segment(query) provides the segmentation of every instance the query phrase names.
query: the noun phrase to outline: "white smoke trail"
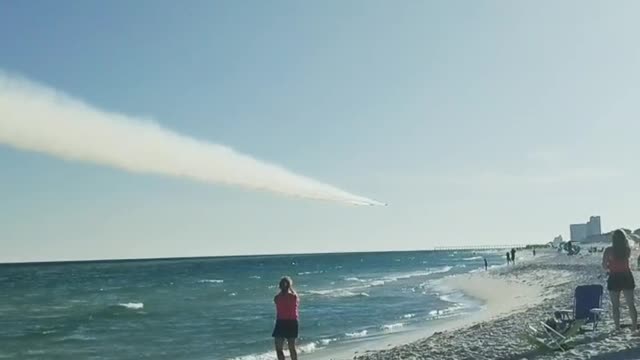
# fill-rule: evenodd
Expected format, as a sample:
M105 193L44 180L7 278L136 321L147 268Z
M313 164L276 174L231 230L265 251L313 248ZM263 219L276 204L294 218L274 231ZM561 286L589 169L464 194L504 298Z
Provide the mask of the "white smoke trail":
M305 198L340 202L358 205L380 205L381 203L293 173L281 167L260 161L224 146L201 141L173 132L149 121L126 115L99 110L82 102L43 86L0 72L0 143L19 149L38 152L65 159L106 165L133 172L150 173L186 178L203 182L233 185Z

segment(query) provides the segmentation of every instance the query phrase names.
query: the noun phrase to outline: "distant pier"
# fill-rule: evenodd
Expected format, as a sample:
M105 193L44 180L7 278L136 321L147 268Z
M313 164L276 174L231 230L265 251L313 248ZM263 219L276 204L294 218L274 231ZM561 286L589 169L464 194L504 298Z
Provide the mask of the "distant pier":
M513 244L511 245L490 245L480 246L476 245L462 246L454 246L436 247L432 250L437 251L478 251L491 250L516 249L524 249L534 247L540 247L545 245L533 245Z

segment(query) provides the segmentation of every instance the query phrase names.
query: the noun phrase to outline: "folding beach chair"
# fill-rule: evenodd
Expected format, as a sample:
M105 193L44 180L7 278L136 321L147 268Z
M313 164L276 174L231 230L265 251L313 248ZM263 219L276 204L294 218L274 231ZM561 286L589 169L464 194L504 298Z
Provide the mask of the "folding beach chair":
M542 346L552 350L557 350L566 351L570 344L571 338L581 331L583 326L589 323L593 324L594 332L604 309L601 308L602 302L603 287L600 285L586 285L575 288L573 309L569 310L554 311L554 318L546 322L540 322L541 327L540 330L530 325L527 334L527 340L535 345Z
M540 321L541 329L540 330L530 325L526 337L529 342L536 346L542 346L550 350L559 350L564 352L569 348L572 337L576 335L584 324L586 320L577 320L570 324L567 328L563 329L562 333L554 329L545 322Z
M602 314L605 310L602 308L603 286L598 284L593 285L587 285L579 286L575 289L574 298L574 304L573 309L556 311L556 316L560 321L561 323L570 324L578 320L584 320L584 324L593 324L593 330L595 331Z

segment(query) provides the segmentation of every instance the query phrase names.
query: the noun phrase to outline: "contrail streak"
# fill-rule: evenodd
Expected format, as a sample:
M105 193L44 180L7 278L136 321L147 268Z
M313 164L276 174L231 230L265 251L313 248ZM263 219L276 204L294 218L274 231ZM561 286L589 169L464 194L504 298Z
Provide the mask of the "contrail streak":
M68 160L86 162L109 166L132 172L156 174L184 178L208 183L227 184L303 198L332 201L358 205L382 205L381 203L292 172L276 165L267 163L237 152L228 147L195 139L175 132L138 117L101 110L57 91L0 71L0 143L17 149L42 153Z

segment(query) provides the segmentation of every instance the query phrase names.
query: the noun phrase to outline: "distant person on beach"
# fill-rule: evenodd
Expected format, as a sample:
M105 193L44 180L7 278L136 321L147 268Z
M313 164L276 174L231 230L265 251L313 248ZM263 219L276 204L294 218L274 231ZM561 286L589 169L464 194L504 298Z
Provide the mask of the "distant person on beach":
M486 258L484 258L484 263L485 271L489 270L488 269L488 264Z
M537 249L533 248L533 255L535 258L536 254L536 250Z
M506 253L507 265L509 265L511 261L510 253L508 252Z
M276 306L276 320L274 329L272 335L275 339L275 347L278 360L285 360L283 348L285 340L287 341L290 354L291 360L297 360L297 353L295 343L298 336L299 302L299 297L293 288L293 284L291 278L287 276L282 278L279 283L280 292L273 298Z
M612 314L616 330L620 328L620 293L623 293L628 306L632 324L632 329L637 332L637 313L634 301L634 295L635 283L634 278L629 266L629 261L631 250L629 246L627 237L622 230L615 230L612 236L612 246L606 248L603 254L602 266L608 272L607 289L609 290L612 307Z
M515 264L515 258L516 252L515 248L512 248L511 251L511 260L512 264L516 265Z

